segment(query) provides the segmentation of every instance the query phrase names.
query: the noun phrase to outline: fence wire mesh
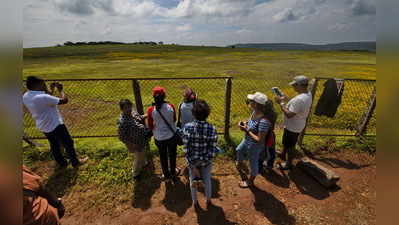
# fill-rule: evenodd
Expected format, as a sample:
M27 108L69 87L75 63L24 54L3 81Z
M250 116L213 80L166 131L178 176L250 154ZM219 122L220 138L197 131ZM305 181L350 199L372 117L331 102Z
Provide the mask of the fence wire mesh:
M118 102L123 98L130 99L134 104L135 100L133 85L133 80L137 81L140 87L140 95L142 100L144 112L152 103L151 89L158 85L166 88L168 101L178 107L181 101L184 88L189 87L193 89L201 99L205 99L211 107L211 113L208 120L217 127L219 133L224 133L225 122L226 86L227 77L210 78L130 79L89 79L67 80L48 80L47 84L56 81L61 82L70 100L69 104L59 106L60 111L70 132L73 137L104 137L117 136L116 121L120 113ZM344 80L345 87L340 105L335 116L331 118L314 115L315 108L324 88L324 84L327 79L319 79L315 94L306 134L319 135L354 135L363 115L368 109L370 96L375 86L375 80ZM287 96L291 97L295 95L294 89L287 84L291 81L292 76L269 78L232 79L230 118L230 130L238 130L236 124L241 120L248 119L250 112L245 102L247 95L258 91L265 93L272 100L274 96L271 91L271 87L278 86ZM45 137L36 127L28 111L24 108L23 121L25 137L33 139ZM376 135L376 115L375 110L366 131L366 135ZM277 134L283 130L282 123L283 117L279 107L275 106L278 116L276 127Z
M152 92L152 88L156 86L161 86L166 88L166 100L174 105L177 111L179 106L179 105L183 100L183 92L186 87L192 88L197 95L199 99L205 99L211 108L211 113L208 119L208 121L216 127L219 133L224 133L225 97L225 87L226 83L225 79L217 79L177 79L155 80L139 80L144 111L145 112L147 108L151 106L153 102Z
M343 81L344 86L340 103L337 109L335 116L331 117L324 116L319 116L315 114L317 105L324 90L328 78L318 78L313 104L305 135L347 135L351 136L356 134L360 124L364 118L365 114L369 107L371 96L375 87L375 80L347 79ZM376 119L374 115L370 121L366 130L366 135L376 135Z
M130 99L134 104L135 100L132 79L101 79L97 80L83 79L78 80L47 80L47 86L52 82L61 82L64 86L64 90L70 100L68 104L59 106L59 109L64 121L73 137L107 137L116 136L117 133L116 122L120 114L118 102L124 98ZM173 104L177 107L182 100L182 96L184 87L191 87L198 93L199 97L207 100L211 107L212 112L209 119L218 129L219 134L224 132L224 96L225 78L216 78L212 79L164 79L160 80L136 79L140 83L141 94L144 110L150 106L153 101L151 93L152 88L157 85L165 87L167 91L167 101ZM27 109L23 106L23 119L24 135L30 139L44 138L44 135L35 127L35 123Z

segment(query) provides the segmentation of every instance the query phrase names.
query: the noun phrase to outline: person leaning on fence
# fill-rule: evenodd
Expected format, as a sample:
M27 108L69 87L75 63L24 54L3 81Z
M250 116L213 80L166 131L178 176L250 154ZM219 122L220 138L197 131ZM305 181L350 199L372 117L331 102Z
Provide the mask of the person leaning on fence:
M133 105L131 101L127 99L122 99L119 103L120 108L121 112L120 117L117 122L119 140L123 142L126 146L129 152L134 155L133 168L132 172L134 181L140 179L140 175L143 169L147 163L145 156L145 147L148 142L149 132L145 125L145 121L146 115L143 116L132 110Z
M194 119L192 112L193 106L197 98L197 96L195 92L190 88L185 88L183 92L183 102L180 103L178 109L178 119L177 126L180 128L184 128L184 125L188 123L193 121Z
M272 100L268 100L265 104L263 108L264 118L268 120L269 121L271 125L269 129L268 130L265 140L265 151L262 151L260 155L260 159L259 164L260 170L263 169L263 166L266 166L266 169L270 170L273 169L276 155L275 146L275 136L274 129L277 118L277 113L275 112Z
M155 143L159 151L162 170L163 173L162 178L167 181L171 180L176 181L179 171L176 167L177 145L177 141L175 135L177 129L175 124L176 120L176 111L174 105L169 103L165 101L166 95L166 90L162 87L157 86L153 88L152 92L154 100L153 106L152 106L147 109L147 119L149 128L153 131L153 135L155 140Z
M250 175L249 179L244 181L240 182L239 186L243 188L249 187L254 184L254 181L259 172L259 157L261 152L265 150L265 142L266 136L268 132L272 125L269 120L265 119L265 115L263 111L264 106L268 100L267 96L259 92L254 93L256 94L248 94L247 99L248 106L252 111L251 116L247 122L241 121L238 125L241 130L245 132L245 136L241 142L236 149L237 153L237 167L240 171L244 165L243 161L248 157L250 164Z
M206 121L210 113L210 106L203 100L197 100L193 106L192 112L194 117L194 121L186 124L183 129L183 139L185 156L188 163L191 193L193 204L196 208L198 206L197 193L198 183L201 179L204 184L207 207L211 204L211 193L212 195L211 179L212 159L218 151L217 148L217 133L215 127Z
M61 225L60 220L63 216L65 212L65 209L60 198L56 198L53 193L52 193L43 186L42 179L23 164L22 171L23 197L23 225Z
M303 130L305 126L307 118L309 114L312 102L312 94L308 91L308 87L309 79L305 76L302 75L294 77L293 81L289 83L298 94L287 103L285 103L287 100L287 96L276 97L275 100L280 106L284 116L284 131L282 140L283 148L280 158L286 162L281 164L280 168L284 170L288 170L292 168L292 163L294 156L293 156L298 138L299 135Z
M28 76L26 80L26 86L28 90L23 96L23 103L30 112L36 123L36 127L45 134L50 144L51 152L60 169L67 167L68 163L61 152L61 145L64 147L73 167L77 167L86 162L88 158L78 159L75 150L73 140L70 135L67 128L64 124L63 119L58 109L58 105L62 105L67 103L68 99L64 92L62 83L52 83L50 86L50 91L48 91L46 83L43 79L33 76ZM56 87L61 97L52 96Z

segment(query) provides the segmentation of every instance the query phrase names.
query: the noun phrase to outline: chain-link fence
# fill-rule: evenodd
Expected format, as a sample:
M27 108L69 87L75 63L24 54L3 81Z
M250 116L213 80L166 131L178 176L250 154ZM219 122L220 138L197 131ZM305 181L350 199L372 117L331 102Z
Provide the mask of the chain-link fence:
M118 102L124 98L130 99L134 104L138 98L142 99L142 107L145 111L153 102L151 91L153 87L159 85L165 87L167 92L167 98L166 100L178 107L183 98L182 94L185 87L191 87L198 94L200 98L206 99L210 105L212 111L209 119L217 128L219 133L224 133L225 103L225 93L226 79L230 79L230 77L218 77L214 78L184 78L150 79L89 79L57 80L47 80L46 83L55 82L61 82L64 86L64 90L70 100L69 104L59 106L59 109L70 132L73 137L109 137L116 136L117 132L116 127L116 122L120 114ZM35 127L35 123L26 108L24 106L24 135L30 139L44 138L44 135Z
M199 98L205 99L210 104L212 111L208 120L217 127L219 133L226 133L230 130L238 129L236 125L239 121L248 118L250 114L249 110L245 102L247 94L259 91L264 93L270 98L274 97L271 91L271 87L277 86L288 96L293 97L296 93L288 84L292 79L291 75L282 77L270 78L234 78L229 77L165 78L110 79L85 79L63 80L46 80L50 82L58 81L64 83L64 89L71 101L66 105L59 106L60 111L73 137L107 137L116 136L116 121L120 113L118 102L123 98L129 99L136 104L138 111L144 112L153 102L151 91L153 87L159 85L166 88L168 101L178 107L181 101L184 88L189 86L198 94ZM355 135L370 105L370 99L375 88L375 80L345 79L341 102L334 117L318 116L314 114L318 102L324 90L324 85L328 79L325 78L317 78L314 94L313 105L305 135L323 135L350 136ZM29 113L24 108L24 133L27 138L44 138L43 134L37 129ZM366 135L376 135L376 116L374 111L365 132ZM276 106L276 110L279 115L276 127L276 133L282 132L282 115L280 108Z
M332 104L336 106L324 107L319 103L322 95L327 96L328 88L328 81L332 78L317 78L314 93L314 98L311 113L308 119L308 123L305 135L330 136L352 136L356 135L364 122L368 116L371 117L363 134L372 136L376 135L376 119L375 110L369 111L376 88L376 84L375 80L355 79L344 79L340 80L339 90L341 97L333 99L335 100ZM366 113L371 113L370 116Z

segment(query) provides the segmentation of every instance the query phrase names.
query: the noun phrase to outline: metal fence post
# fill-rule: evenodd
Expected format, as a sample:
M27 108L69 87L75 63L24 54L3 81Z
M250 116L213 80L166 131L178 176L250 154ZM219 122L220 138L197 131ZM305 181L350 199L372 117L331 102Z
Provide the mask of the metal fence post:
M369 105L367 110L364 114L361 121L360 120L360 124L358 127L356 134L356 136L360 136L363 135L366 130L370 120L372 116L376 106L376 89L375 86L370 97Z
M305 126L301 133L300 134L298 138L298 145L301 146L303 145L303 140L306 130L307 127L309 123L311 115L314 102L316 92L318 83L318 79L316 77L314 80L313 78L313 83L310 89L310 91L312 95L312 102L308 117L307 117Z
M232 82L232 78L228 78L226 79L225 94L225 111L224 132L224 136L225 140L229 140L230 139L230 135L229 131L230 127L230 122L231 104L231 100Z
M143 115L144 113L143 105L142 100L140 86L139 81L135 79L132 80L132 85L135 101L136 109L139 114Z

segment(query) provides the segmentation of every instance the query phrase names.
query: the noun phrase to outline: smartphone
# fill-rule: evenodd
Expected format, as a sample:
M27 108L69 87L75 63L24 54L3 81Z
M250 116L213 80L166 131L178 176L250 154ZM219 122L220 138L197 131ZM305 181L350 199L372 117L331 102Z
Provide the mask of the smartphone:
M240 124L242 126L244 126L245 125L243 121L241 121Z
M279 88L277 87L272 87L271 89L274 94L280 97L284 96L283 95L283 94Z

